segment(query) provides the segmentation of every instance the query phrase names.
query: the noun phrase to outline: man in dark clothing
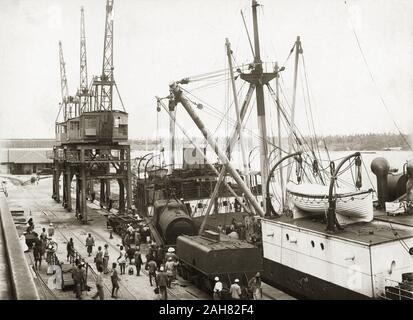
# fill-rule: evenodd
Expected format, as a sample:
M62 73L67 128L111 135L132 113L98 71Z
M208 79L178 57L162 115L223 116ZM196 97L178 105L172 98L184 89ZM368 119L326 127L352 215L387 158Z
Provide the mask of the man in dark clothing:
M67 244L67 261L70 263L72 263L74 255L74 245L73 240L71 237L69 241Z
M109 271L108 269L109 259L109 253L108 246L109 248L108 244L105 244L104 246L105 250L104 248L103 263L104 272L106 275Z
M76 258L75 263L72 268L70 272L72 273L72 278L74 282L73 294L74 292L76 295L76 281L74 280L78 277L75 275L77 272L79 263L80 263L78 259L77 260Z
M152 278L154 278L156 282L156 275L157 265L155 261L149 257L150 260L147 263L147 269L148 269L150 285L153 286L152 282Z
M248 284L249 288L253 295L253 299L255 300L259 300L262 298L261 279L260 274L258 271L257 273L254 277L249 280Z
M118 283L121 279L119 278L118 273L116 269L117 265L116 263L113 263L112 266L111 280L112 284L112 298L117 298L117 294L119 289L119 283Z
M142 259L141 254L139 249L137 250L136 251L134 255L134 261L136 268L137 272L137 276L140 276L140 272L142 264Z
M40 239L42 242L42 256L44 257L46 249L47 243L48 237L47 239L46 229L44 228L42 228L42 233L40 235Z
M97 270L102 269L103 271L103 253L102 248L100 245L98 248L98 251L95 257L95 261L96 267Z
M41 265L42 257L42 242L40 239L36 238L34 244L33 250L33 254L35 262L34 266L35 270L40 269Z
M167 275L164 271L164 267L162 265L160 268L160 271L156 277L157 286L159 287L159 293L161 297L161 300L167 300L167 289L168 279Z
M136 249L132 248L133 247L129 245L128 249L127 250L127 256L129 260L129 264L132 264L132 260L134 257L135 250Z
M77 299L81 299L82 294L82 290L84 286L85 275L82 263L80 263L77 265L77 269L73 270L72 277L74 281L75 287L76 297Z
M86 245L89 258L90 257L92 253L93 246L95 245L94 239L90 233L89 233L87 238L86 241Z

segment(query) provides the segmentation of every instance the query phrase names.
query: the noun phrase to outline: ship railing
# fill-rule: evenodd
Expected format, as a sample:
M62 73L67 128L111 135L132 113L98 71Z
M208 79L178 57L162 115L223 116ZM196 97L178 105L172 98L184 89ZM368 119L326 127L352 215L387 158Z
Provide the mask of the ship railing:
M413 300L413 284L405 282L401 282L391 279L383 277L376 277L375 281L376 283L375 287L381 289L377 295L378 299L391 300Z

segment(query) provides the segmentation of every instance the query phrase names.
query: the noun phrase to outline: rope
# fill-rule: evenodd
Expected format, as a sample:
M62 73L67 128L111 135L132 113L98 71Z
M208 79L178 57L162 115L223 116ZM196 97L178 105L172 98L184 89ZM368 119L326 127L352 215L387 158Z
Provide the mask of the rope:
M254 58L255 58L255 54L252 43L249 33L246 23L244 15L242 10L240 10L240 11L242 18L243 22L247 35L251 51Z
M409 149L413 151L413 149L403 133L401 131L391 113L379 89L371 70L368 63L360 42L350 17L349 18L349 19L353 33L355 37L357 45L361 54L362 58L370 77L375 88L378 94L381 101L381 102L393 123L396 129L398 130L399 134L409 148ZM350 15L349 9L347 3L347 1L344 1L348 14Z

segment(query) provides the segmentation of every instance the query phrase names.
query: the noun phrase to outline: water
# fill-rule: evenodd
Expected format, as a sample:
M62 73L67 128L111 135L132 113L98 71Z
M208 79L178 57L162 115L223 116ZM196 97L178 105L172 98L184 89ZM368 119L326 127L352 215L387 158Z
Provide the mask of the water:
M397 168L398 172L402 172L403 166L409 159L413 159L413 151L362 151L361 156L364 164L362 168L362 177L364 188L371 188L376 189L376 179L370 168L371 162L376 158L383 157L389 161L391 168ZM169 153L167 149L163 154L155 150L132 150L132 158L141 157L151 152L160 155L153 158L148 167L149 167L153 164L158 165L169 163ZM251 171L259 171L260 167L259 152L257 147L250 155L249 160ZM340 161L340 159L355 152L356 151L330 151L330 158L337 166ZM242 158L238 148L233 151L231 162L236 168L242 168ZM178 168L182 166L183 153L182 150L175 153L176 161L176 167ZM207 151L207 158L212 163L217 163L217 157L213 151L208 148ZM329 162L326 152L321 152L321 158L323 161L319 164L323 167L327 167ZM350 172L346 172L342 178L345 180L352 180ZM270 167L278 160L273 153L271 156ZM146 159L149 159L153 156L147 156ZM146 162L143 160L142 165Z

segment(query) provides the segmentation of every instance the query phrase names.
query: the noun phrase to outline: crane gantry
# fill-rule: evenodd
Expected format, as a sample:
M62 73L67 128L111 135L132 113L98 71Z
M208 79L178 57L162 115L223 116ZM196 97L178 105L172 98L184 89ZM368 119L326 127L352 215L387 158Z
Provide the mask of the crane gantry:
M63 207L70 211L72 210L72 181L76 175L76 202L76 216L84 223L88 223L88 216L87 197L94 199L94 183L100 181L100 205L110 210L113 204L111 196L111 182L117 181L119 185L119 201L118 208L120 213L125 213L126 209L130 210L132 197L131 184L131 175L130 146L128 142L128 115L123 107L122 100L119 96L124 111L113 109L113 91L114 87L119 95L113 75L113 0L107 0L102 71L101 76L93 78L91 85L88 85L88 79L84 9L81 7L80 36L80 87L75 96L69 96L65 65L61 43L59 45L62 102L60 107L64 112L63 121L56 121L56 138L57 142L54 149L53 199L60 203L60 179L63 175Z

